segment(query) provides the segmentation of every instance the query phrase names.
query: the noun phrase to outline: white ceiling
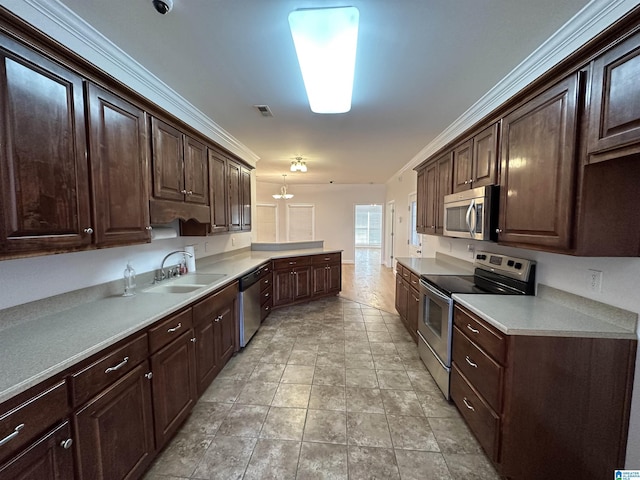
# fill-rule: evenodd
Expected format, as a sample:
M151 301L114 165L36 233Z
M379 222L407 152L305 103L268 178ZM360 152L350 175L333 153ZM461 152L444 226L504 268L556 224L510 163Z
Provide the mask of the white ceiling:
M589 2L582 0L339 0L175 0L174 10L165 16L156 13L149 0L61 0L67 6L260 157L256 169L257 181L282 182L282 173L288 173L287 183L384 183L459 116ZM310 112L288 27L287 14L298 7L352 5L360 9L360 27L352 111L339 115L320 115ZM287 172L292 156L306 157L310 172L304 174ZM251 105L255 104L269 104L275 117L263 119Z

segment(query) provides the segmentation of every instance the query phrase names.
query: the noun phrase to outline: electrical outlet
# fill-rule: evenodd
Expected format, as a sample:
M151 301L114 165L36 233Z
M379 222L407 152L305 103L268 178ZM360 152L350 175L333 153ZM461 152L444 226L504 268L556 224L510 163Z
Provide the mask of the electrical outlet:
M209 242L205 242L204 245L204 251L207 252L208 252L209 248Z
M602 292L602 282L603 272L598 270L589 269L589 288L591 292Z
M467 251L470 252L470 258L473 259L475 258L475 246L472 244L467 244Z
M231 236L231 245L234 246L235 246L236 241L235 236Z

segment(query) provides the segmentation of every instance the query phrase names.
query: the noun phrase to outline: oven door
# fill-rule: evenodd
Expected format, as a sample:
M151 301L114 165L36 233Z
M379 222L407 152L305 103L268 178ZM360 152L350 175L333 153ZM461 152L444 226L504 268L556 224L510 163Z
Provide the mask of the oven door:
M418 331L443 365L447 368L451 366L451 342L453 310L453 300L430 285L423 280L420 280L420 291L421 295L419 309Z

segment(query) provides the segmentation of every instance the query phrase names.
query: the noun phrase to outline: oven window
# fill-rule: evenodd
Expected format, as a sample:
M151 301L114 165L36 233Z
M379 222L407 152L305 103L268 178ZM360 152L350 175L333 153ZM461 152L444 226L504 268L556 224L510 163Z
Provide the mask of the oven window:
M426 324L438 337L442 337L442 327L443 319L446 314L442 309L440 305L433 301L427 298L427 314L424 320Z

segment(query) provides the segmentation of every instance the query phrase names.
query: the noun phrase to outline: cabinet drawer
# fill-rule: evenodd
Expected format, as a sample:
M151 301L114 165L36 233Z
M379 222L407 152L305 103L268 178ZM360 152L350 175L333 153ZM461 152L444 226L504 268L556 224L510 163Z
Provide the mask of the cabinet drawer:
M472 341L492 357L500 364L504 364L506 360L506 340L504 335L476 316L456 305L454 312L454 324Z
M80 405L134 368L148 356L148 347L147 336L144 334L139 336L71 376L71 382L73 406Z
M260 280L261 286L259 291L263 292L268 289L272 289L272 274L269 274L265 276Z
M234 282L233 284L227 286L222 289L215 292L204 300L201 301L193 306L193 319L195 323L198 323L209 318L214 315L217 315L219 311L237 299L238 293L238 282Z
M401 272L399 271L401 278L408 282L410 282L411 272L408 268L404 267L403 266Z
M330 253L328 254L316 255L312 257L312 261L313 265L323 265L330 264L341 263L341 253Z
M309 266L312 264L312 260L310 256L302 256L298 257L292 257L274 260L274 270L278 270L302 266Z
M267 316L268 316L272 309L273 304L273 300L271 297L270 299L261 305L261 312L260 317L262 322Z
M490 406L497 412L501 412L502 408L502 391L504 375L504 368L497 363L468 339L457 326L454 326L453 339L453 360L457 365L459 369L474 387L485 399Z
M263 305L272 299L273 294L272 293L272 289L270 288L265 290L260 293L260 304Z
M55 423L66 416L68 410L66 385L63 381L37 395L9 411L0 413L0 462L15 453Z
M164 320L159 324L149 329L149 341L150 351L154 352L171 342L193 326L192 315L192 309L190 308L176 315L170 317Z
M452 367L450 389L452 398L468 425L491 460L495 462L499 461L498 460L500 427L500 418L481 398L470 385L454 364Z
M403 272L404 268L401 264L397 263L396 266L396 274L397 278L403 278Z
M272 267L271 262L267 262L269 263L264 264L259 267L260 275L261 279L271 274L272 270Z
M409 279L410 286L414 289L417 290L419 289L419 276L412 272L410 272Z

